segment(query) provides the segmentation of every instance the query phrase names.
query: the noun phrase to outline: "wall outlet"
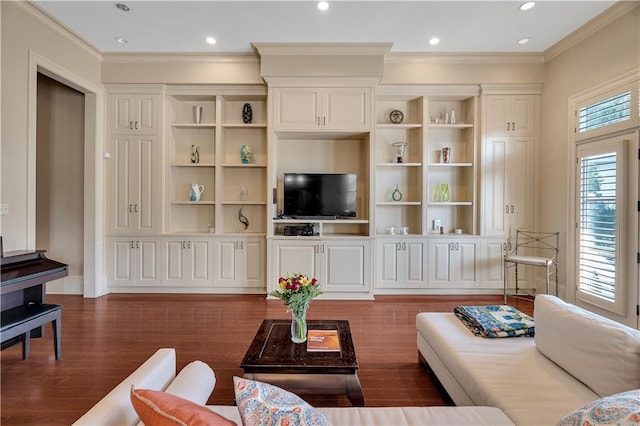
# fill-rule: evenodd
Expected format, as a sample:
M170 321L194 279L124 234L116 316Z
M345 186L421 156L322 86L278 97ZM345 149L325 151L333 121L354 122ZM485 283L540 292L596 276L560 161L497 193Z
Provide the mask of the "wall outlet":
M8 215L9 213L9 206L7 203L3 203L1 204L0 205L0 215Z

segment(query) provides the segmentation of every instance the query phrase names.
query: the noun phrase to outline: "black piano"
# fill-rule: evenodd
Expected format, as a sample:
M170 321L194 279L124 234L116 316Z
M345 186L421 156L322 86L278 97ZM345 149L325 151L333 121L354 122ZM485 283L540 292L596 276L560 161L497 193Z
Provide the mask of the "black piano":
M42 304L45 300L45 283L68 275L68 265L54 260L48 259L45 255L43 250L29 251L11 251L3 254L0 248L0 268L1 272L0 291L0 306L2 311L33 302ZM1 344L3 349L21 341L17 338ZM42 327L31 331L31 337L40 337L42 333Z

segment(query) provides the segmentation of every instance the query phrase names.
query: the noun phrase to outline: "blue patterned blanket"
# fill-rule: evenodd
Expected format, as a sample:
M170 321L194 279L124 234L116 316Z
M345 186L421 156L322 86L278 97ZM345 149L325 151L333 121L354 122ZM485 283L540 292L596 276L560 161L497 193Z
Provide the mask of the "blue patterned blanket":
M487 306L459 306L454 308L455 315L476 335L488 338L509 337L515 337L522 336L533 337L535 332L535 326L533 318L508 305L491 305Z

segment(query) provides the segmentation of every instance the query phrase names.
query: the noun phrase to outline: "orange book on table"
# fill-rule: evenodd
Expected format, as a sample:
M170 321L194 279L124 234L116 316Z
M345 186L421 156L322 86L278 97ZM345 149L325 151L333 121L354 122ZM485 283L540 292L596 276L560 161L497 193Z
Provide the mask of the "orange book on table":
M326 351L340 351L340 345L337 330L309 330L307 338L307 351L313 352L315 351L319 352Z

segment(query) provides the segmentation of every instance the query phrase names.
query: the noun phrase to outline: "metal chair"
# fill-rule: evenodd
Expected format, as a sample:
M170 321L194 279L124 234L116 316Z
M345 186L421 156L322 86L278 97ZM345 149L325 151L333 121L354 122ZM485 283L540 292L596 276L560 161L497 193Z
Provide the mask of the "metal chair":
M506 305L508 296L531 296L536 294L521 294L518 282L518 265L525 265L545 268L546 293L549 294L550 280L550 275L555 274L555 295L558 295L558 259L559 232L541 232L522 230L517 230L515 246L511 252L506 252L504 259L504 300ZM509 294L508 277L508 270L511 266L515 268L515 293Z

